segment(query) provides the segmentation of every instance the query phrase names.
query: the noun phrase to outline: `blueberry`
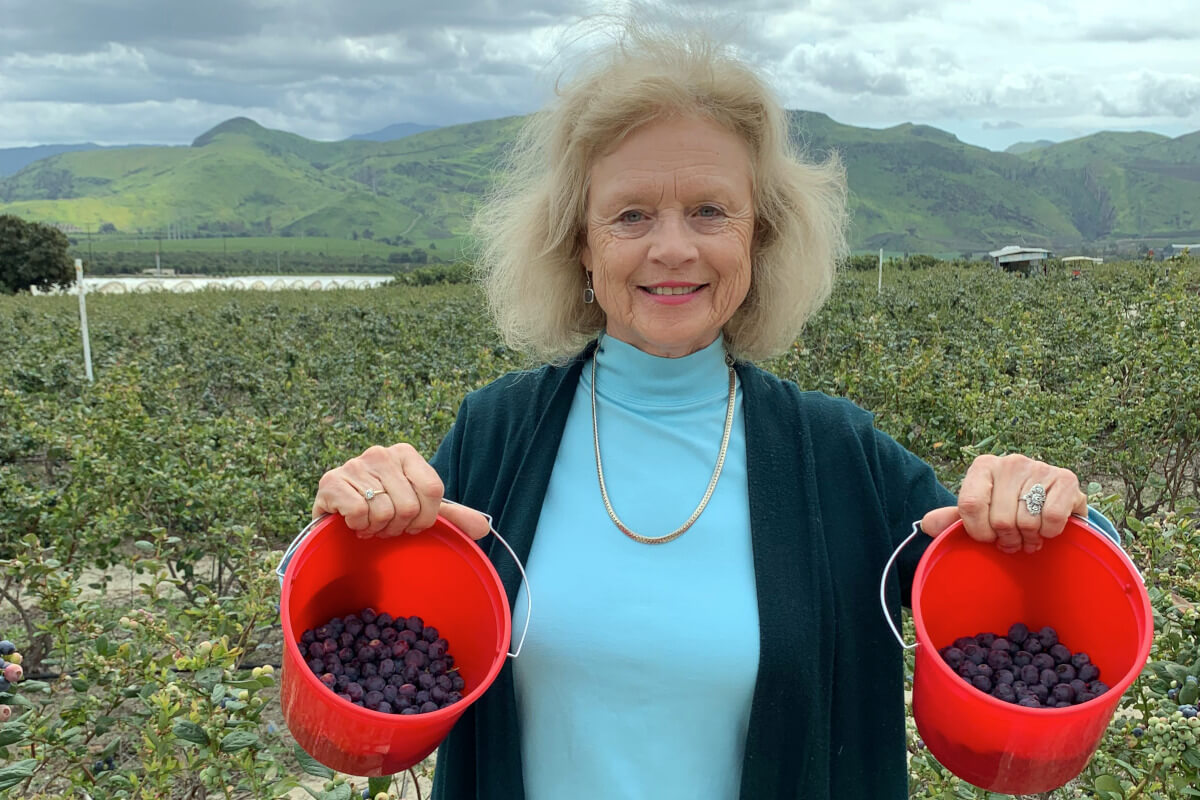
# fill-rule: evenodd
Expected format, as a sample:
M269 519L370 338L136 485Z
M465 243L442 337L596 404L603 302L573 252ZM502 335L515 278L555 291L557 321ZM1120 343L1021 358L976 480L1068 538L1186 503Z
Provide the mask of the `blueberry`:
M379 691L382 691L386 684L385 679L376 675L366 679L364 686L368 693Z
M376 617L375 622L379 627L391 626L395 620L390 614L382 613Z
M312 629L308 629L301 635L300 642L302 644L306 647L316 641L314 632Z
M426 713L438 710L437 704L431 701L427 701L421 705L420 710L421 713Z
M427 653L430 658L434 660L441 659L444 655L446 651L446 647L443 643L443 640L437 640L429 645Z
M1061 663L1056 666L1055 670L1059 677L1060 683L1069 683L1076 679L1076 669L1069 663Z
M410 699L415 698L418 690L414 684L407 683L400 686L398 690L400 696L409 698Z
M1090 682L1099 679L1100 671L1096 665L1090 663L1078 668L1077 677L1082 680Z
M431 644L439 640L440 636L438 629L432 626L426 626L423 631L422 635L424 640Z
M417 705L423 704L429 702L430 698L429 691L427 690L419 690L414 698Z
M1136 726L1132 731L1132 735L1136 738L1140 738L1144 735L1145 731L1141 726Z
M1021 646L1026 641L1029 636L1029 631L1026 625L1022 623L1016 623L1010 627L1006 638L1011 642Z
M427 653L430 645L430 643L422 639L418 639L414 644L413 647L417 650L423 653Z
M346 686L345 691L352 701L361 699L365 693L361 684L354 682L350 682Z
M1005 702L1014 703L1017 701L1015 693L1011 686L1006 684L1000 684L995 687L993 694L996 698Z
M1037 637L1041 643L1043 649L1048 650L1056 644L1058 644L1058 635L1054 628L1049 626L1045 626L1038 632Z
M324 672L324 663L323 659L317 658L313 658L306 663L312 672L318 675Z
M380 630L376 624L370 623L365 626L362 633L367 639L375 639L379 638Z
M954 641L953 646L954 647L960 650L964 650L969 645L974 645L976 643L973 637L960 637Z
M992 649L988 653L987 664L995 670L1006 669L1012 666L1013 662L1009 652Z
M364 625L365 625L375 622L377 618L377 613L371 608L369 607L362 610L359 614L359 618Z
M1107 692L1110 687L1101 681L1097 680L1089 682L1088 687L1088 691L1098 696Z
M1058 702L1065 702L1069 704L1074 701L1076 695L1075 691L1070 685L1060 683L1053 688L1050 695Z
M1076 704L1080 704L1088 701L1094 699L1095 695L1091 693L1086 691L1078 692L1077 691L1075 700Z
M1085 652L1080 652L1075 654L1071 657L1070 662L1077 670L1090 663L1090 656Z
M1172 688L1167 691L1167 697L1169 700L1173 700L1177 699L1178 693L1178 689Z
M1003 685L1006 684L1011 686L1015 681L1014 673L1010 670L1006 669L996 670L994 677L995 682L999 685Z
M406 642L411 647L418 639L417 633L407 628L401 631L398 635L399 640Z
M432 660L428 667L430 673L435 676L439 676L446 672L447 666L445 660Z
M425 653L418 650L411 650L404 655L404 662L407 667L415 667L419 669L424 667L429 663Z
M969 681L979 675L979 667L971 661L966 661L957 669L958 674Z
M450 704L457 702L462 699L462 696L458 690L450 692L447 699L447 703Z
M403 657L407 653L410 648L410 646L408 642L401 640L393 643L391 647L391 654L393 658L398 659Z
M321 675L320 679L323 684L330 688L334 688L336 681L336 676L328 672Z
M982 675L978 675L972 679L972 685L976 688L986 693L990 693L992 689L992 682L989 677Z
M1021 669L1020 677L1022 681L1029 685L1032 685L1038 682L1040 678L1040 671L1034 665L1027 665Z
M322 642L315 641L307 646L307 653L308 657L314 659L321 658L324 656L325 652Z
M1032 655L1036 655L1045 649L1041 643L1040 639L1035 636L1031 635L1023 644L1024 649Z
M413 615L407 618L406 624L407 629L418 635L424 630L424 623L421 617Z
M389 714L393 713L393 709L390 703L385 700L381 700L376 710L381 713L385 713Z
M1078 695L1087 691L1087 685L1085 681L1076 678L1068 683L1075 691L1077 695Z
M399 696L398 689L395 685L391 685L389 684L383 688L382 692L385 701L394 704Z
M990 650L998 650L1007 653L1017 652L1017 648L1013 647L1011 643L1006 638L996 638L990 645Z
M383 694L379 691L368 691L364 696L363 701L366 706L370 708L375 708L383 699Z
M987 651L975 644L967 646L963 651L967 659L974 664L977 665L984 663Z
M974 638L976 642L981 648L988 649L997 637L995 633L985 632L977 634Z
M1179 711L1182 716L1189 719L1197 716L1198 710L1196 706L1188 704L1190 705L1183 705L1179 707Z
M983 664L978 667L978 675L991 679L994 677L994 671L988 664Z
M1044 669L1039 674L1039 683L1050 689L1057 685L1059 682L1058 674L1054 670Z
M1013 664L1017 667L1023 667L1031 663L1033 656L1028 651L1020 650L1013 657Z
M1068 648L1061 644L1055 644L1048 649L1049 654L1053 657L1056 665L1061 664L1068 663L1072 657L1072 653Z
M429 690L431 701L440 704L446 701L448 694L444 689L438 686L435 686Z
M423 673L419 676L418 685L422 689L432 689L436 684L436 678L432 675L428 673Z
M1030 708L1041 708L1042 704L1036 697L1030 696L1026 696L1017 701L1017 705Z
M1032 657L1031 664L1040 671L1047 669L1053 669L1055 665L1053 657L1046 653L1040 653Z
M465 682L463 678L456 674L452 679L452 683L454 691L462 691L465 687Z
M414 714L420 713L418 708L409 706L402 709L400 713L403 715Z

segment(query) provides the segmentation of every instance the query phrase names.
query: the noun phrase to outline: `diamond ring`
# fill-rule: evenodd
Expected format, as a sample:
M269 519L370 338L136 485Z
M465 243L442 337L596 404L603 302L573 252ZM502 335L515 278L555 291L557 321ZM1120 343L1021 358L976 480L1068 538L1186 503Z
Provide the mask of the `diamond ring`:
M372 500L375 496L385 494L387 493L385 489L378 489L378 490L367 488L363 493L365 498L368 502Z
M1019 499L1024 502L1030 515L1037 516L1041 514L1046 497L1046 492L1044 487L1039 483L1032 486L1025 494L1021 495Z

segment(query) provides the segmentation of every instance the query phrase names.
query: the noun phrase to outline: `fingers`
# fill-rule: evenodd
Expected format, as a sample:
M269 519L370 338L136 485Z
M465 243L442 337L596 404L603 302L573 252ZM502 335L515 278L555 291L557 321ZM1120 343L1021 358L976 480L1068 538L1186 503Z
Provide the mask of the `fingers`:
M429 528L436 519L443 495L443 484L436 472L410 445L401 443L388 448L375 446L321 477L313 508L314 517L326 512L342 514L348 527L363 536L378 535L391 536L406 532L417 532ZM365 497L368 489L374 494L370 500Z
M960 490L958 508L968 534L977 541L994 543L1004 552L1037 552L1042 546L1044 539L1060 535L1072 513L1087 514L1086 495L1080 490L1078 479L1073 472L1019 455L999 457L986 455L976 459L970 467ZM1043 488L1045 498L1039 513L1033 513L1026 499L1037 484Z
M960 519L959 509L953 505L932 510L923 517L919 528L929 536L935 538Z
M479 512L467 507L455 504L443 503L441 507L440 513L445 519L458 527L473 539L477 540L482 538L490 532L490 524L485 516Z
M968 534L973 539L983 542L995 542L997 537L992 527L989 516L993 493L993 472L999 459L995 456L985 455L975 459L964 478L958 497L958 510Z

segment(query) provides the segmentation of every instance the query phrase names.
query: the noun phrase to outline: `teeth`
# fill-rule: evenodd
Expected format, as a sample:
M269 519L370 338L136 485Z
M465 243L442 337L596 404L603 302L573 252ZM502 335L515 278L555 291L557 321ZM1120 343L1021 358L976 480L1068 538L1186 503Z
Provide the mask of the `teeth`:
M699 290L702 286L692 286L690 287L651 287L647 290L652 294L661 295L678 295L689 294Z

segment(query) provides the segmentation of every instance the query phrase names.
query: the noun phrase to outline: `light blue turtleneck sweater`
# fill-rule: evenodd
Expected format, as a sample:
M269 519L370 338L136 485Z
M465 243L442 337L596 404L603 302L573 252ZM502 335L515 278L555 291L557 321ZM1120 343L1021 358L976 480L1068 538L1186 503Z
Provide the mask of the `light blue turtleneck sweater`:
M758 618L750 536L743 416L739 386L730 442L718 486L699 520L677 540L661 545L640 544L624 535L609 518L599 492L594 451L588 364L576 390L526 567L534 601L530 630L514 669L527 800L661 800L736 797L759 655ZM728 376L722 340L682 359L659 358L605 335L597 352L597 410L602 460L609 499L624 525L645 536L662 536L684 523L702 498L718 456L728 398ZM525 618L527 596L523 586L514 609L514 643Z

